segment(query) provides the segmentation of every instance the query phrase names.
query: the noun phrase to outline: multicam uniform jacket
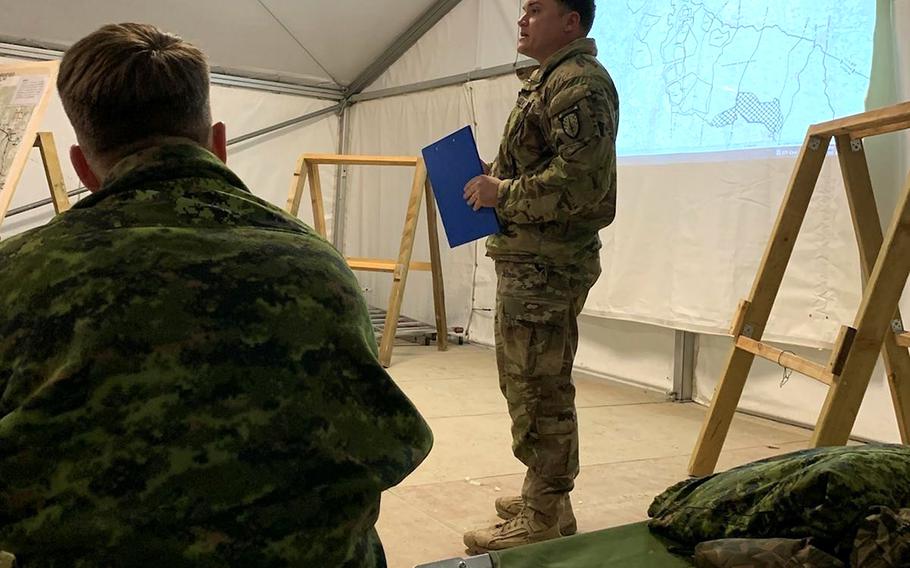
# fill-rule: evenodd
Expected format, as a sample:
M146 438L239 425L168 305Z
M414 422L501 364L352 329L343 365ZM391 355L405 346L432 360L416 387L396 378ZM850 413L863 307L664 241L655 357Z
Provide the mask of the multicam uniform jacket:
M597 51L593 40L586 38L571 43L526 76L515 107L507 123L502 143L491 173L501 179L496 210L502 226L501 232L487 239L488 255L497 260L565 265L587 260L601 248L598 231L613 222L616 205L616 166L615 143L619 118L619 104L617 92L610 76L595 58Z

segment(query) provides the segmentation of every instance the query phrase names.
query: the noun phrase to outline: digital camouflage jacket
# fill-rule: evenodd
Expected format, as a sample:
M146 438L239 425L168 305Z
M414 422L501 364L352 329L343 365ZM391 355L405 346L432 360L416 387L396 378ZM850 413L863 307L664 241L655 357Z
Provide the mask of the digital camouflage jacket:
M433 439L426 423L378 363L375 338L358 283L340 255L306 225L251 194L240 180L211 154L196 145L175 141L134 154L118 164L101 189L46 225L0 243L0 549L14 553L25 568L63 566L257 566L385 566L375 527L381 492L399 482L427 456Z

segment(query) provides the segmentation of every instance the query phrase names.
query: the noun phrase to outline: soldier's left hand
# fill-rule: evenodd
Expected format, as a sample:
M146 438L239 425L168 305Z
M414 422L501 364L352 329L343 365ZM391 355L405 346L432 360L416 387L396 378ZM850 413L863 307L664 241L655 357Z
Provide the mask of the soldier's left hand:
M482 175L474 178L467 183L464 189L464 197L468 204L476 211L483 207L495 207L498 203L498 191L501 181L497 178L487 175Z

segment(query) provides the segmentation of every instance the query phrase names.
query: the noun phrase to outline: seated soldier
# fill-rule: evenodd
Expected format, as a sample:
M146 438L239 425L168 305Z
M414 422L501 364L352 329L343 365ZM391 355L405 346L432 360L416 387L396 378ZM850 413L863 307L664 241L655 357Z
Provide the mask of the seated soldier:
M427 424L379 364L374 334L358 283L340 255L306 225L253 195L226 165L224 126L210 127L208 64L199 49L150 25L108 25L76 43L63 57L57 87L80 144L70 152L77 173L93 194L46 225L0 244L0 549L16 554L21 566L245 566L386 566L375 527L382 491L397 484L425 458L433 441Z

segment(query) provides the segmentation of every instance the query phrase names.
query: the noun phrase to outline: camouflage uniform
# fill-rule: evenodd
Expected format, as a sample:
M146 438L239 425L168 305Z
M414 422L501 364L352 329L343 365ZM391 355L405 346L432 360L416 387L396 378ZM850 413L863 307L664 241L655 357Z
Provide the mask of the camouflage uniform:
M425 422L379 364L373 331L357 281L337 252L303 223L250 194L239 179L212 155L196 145L174 141L127 157L117 165L103 188L45 226L0 244L0 548L16 554L23 566L245 566L386 566L375 528L381 492L399 482L426 457L433 439Z
M527 76L507 125L491 174L501 179L496 210L503 230L487 240L487 254L495 260L497 274L496 341L500 383L512 418L513 452L529 468L523 491L524 502L534 511L548 517L557 514L557 503L572 490L579 470L577 424L571 371L578 340L577 319L589 290L600 274L598 231L614 220L616 196L615 140L618 121L618 95L609 75L596 59L595 41L586 38L570 43Z

